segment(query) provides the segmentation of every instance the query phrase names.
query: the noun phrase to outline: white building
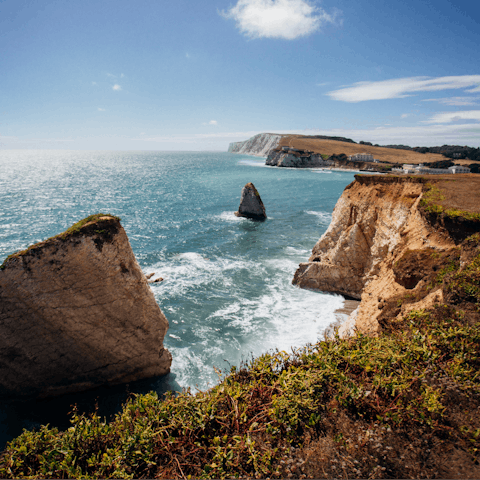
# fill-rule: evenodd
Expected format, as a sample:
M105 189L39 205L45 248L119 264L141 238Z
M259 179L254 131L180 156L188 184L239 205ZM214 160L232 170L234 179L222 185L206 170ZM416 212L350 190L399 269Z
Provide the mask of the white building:
M448 168L453 174L466 173L470 173L470 168L463 166L459 165L455 165Z
M417 165L403 164L403 173L408 174L449 174L454 173L448 169L434 168L428 168L423 166L423 164Z
M355 161L362 161L373 162L374 159L372 154L364 153L358 153L351 156L350 155L350 160Z

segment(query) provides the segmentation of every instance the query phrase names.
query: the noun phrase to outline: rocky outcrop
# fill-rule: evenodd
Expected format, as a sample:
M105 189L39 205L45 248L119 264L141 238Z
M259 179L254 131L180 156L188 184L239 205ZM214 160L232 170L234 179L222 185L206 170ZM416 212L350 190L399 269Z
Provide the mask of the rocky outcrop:
M320 154L298 149L296 149L289 147L282 147L274 150L269 154L266 160L266 165L279 167L302 168L310 168L329 167L334 166L334 161L325 158Z
M239 210L235 214L236 216L249 218L255 220L262 221L266 219L266 215L265 208L261 199L260 195L253 184L254 183L249 183L244 186L242 190L240 203Z
M9 257L0 268L0 397L23 395L43 397L83 390L104 384L116 384L164 374L170 370L171 355L163 346L163 339L169 323L160 309L134 256L124 229L116 217L99 214L81 221L65 232Z
M375 333L379 331L379 325L377 320L381 313L381 306L385 299L405 294L410 286L396 281L392 266L408 250L420 250L429 248L439 252L451 249L454 244L452 239L431 226L419 209L419 203L423 193L423 180L419 178L384 177L356 175L356 180L347 187L335 207L330 226L314 247L309 262L300 264L295 274L293 283L303 288L338 293L361 301L356 313L355 326L365 333Z
M232 143L229 145L228 152L262 157L266 157L275 148L276 148L282 136L278 134L263 133L254 136L245 141Z

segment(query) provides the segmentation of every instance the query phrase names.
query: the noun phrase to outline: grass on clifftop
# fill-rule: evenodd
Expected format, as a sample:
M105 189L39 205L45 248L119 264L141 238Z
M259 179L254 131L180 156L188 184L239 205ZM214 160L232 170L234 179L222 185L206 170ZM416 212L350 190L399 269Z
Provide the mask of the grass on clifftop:
M426 212L433 213L438 215L442 214L448 217L453 218L463 217L468 220L475 221L480 221L480 213L477 212L480 210L480 204L476 205L475 204L477 211L473 211L454 207L449 205L448 190L457 190L458 192L465 190L462 196L467 196L469 201L473 197L478 196L478 192L470 190L461 184L447 188L448 183L456 182L453 179L449 181L444 181L440 184L430 183L426 184L426 190L423 195L421 202L421 206L425 209Z
M33 250L45 245L45 243L51 241L49 240L58 239L65 240L76 234L80 232L82 228L87 224L98 221L103 217L107 217L109 219L114 219L120 221L119 217L109 214L98 213L98 214L91 215L77 222L65 231L52 237L48 238L48 239L30 246L28 248L15 253L8 256L0 266L0 270L3 270L6 266L7 262L11 259L24 255ZM98 233L103 233L103 231L99 230Z

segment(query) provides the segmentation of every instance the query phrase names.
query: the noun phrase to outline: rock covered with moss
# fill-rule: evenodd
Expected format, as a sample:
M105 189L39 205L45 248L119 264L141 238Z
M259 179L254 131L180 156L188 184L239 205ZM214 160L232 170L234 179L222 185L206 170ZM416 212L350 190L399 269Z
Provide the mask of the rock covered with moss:
M168 327L168 322L158 305L135 258L126 234L117 217L100 214L85 218L63 233L8 257L0 269L0 397L21 395L48 396L83 390L104 384L116 384L168 373L172 356L163 346L163 339Z
M261 221L267 218L264 205L261 199L260 195L254 185L250 182L245 185L242 190L240 203L239 210L235 214L236 216L249 218L255 220L259 220Z

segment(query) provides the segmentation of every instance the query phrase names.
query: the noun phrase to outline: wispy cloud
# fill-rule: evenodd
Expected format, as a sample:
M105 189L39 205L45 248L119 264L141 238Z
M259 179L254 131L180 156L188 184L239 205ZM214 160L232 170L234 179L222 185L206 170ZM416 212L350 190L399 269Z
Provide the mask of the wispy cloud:
M116 84L112 86L112 88L114 91L118 91L122 90L122 87L120 85Z
M203 125L207 125L216 126L218 125L218 122L215 120L211 120L208 122L203 123Z
M251 38L279 38L291 40L300 37L309 35L317 31L324 25L328 23L340 23L340 11L336 10L331 14L316 6L307 0L238 0L237 4L225 12L223 11L219 13L226 18L235 20L238 28L242 33Z
M190 55L187 51L185 55L186 58L190 58Z
M95 86L97 85L97 82L93 81L92 80L92 85Z
M426 77L410 77L374 82L359 82L347 87L332 91L327 93L332 99L347 102L358 102L370 100L377 100L399 98L410 96L416 92L429 91L438 91L452 89L466 89L473 86L468 92L480 91L480 75L467 75L463 76L450 76L434 78Z
M434 115L428 120L424 123L449 123L457 121L467 120L471 120L480 121L480 110L471 110L469 111L465 111L447 112L439 113Z
M102 112L106 111L104 108L98 107L98 111Z
M407 113L401 115L402 120L403 119L406 118L410 116L410 114L405 114Z
M332 129L328 130L320 129L277 130L266 128L261 131L250 131L240 132L192 134L165 136L146 136L136 139L148 142L169 143L183 145L199 144L199 142L213 140L217 141L226 148L229 142L242 141L262 132L269 132L281 134L326 135L347 137L357 141L363 140L382 145L393 144L403 144L412 146L431 146L447 144L458 144L476 146L480 146L480 124L453 124L420 125L399 127L386 125L381 127L366 129Z
M462 106L477 105L480 99L477 97L446 97L448 98L428 99L421 100L423 101L436 102L447 105L452 106Z

